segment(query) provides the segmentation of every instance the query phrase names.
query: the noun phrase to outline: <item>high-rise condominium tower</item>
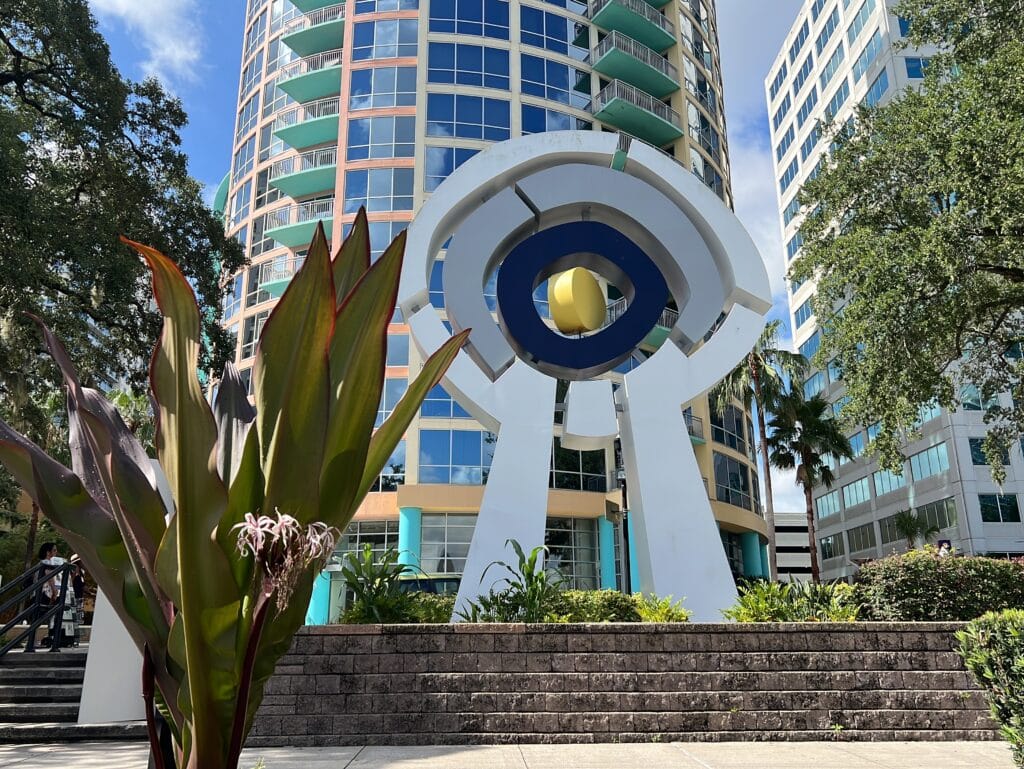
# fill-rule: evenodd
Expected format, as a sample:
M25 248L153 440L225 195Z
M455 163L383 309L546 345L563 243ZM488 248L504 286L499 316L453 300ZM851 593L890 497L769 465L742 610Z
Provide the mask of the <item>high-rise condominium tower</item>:
M813 492L823 578L849 577L856 569L856 561L881 556L907 547L893 520L898 512L912 508L940 530L939 539L950 539L954 547L966 553L1006 555L1024 552L1024 531L1019 508L1020 492L1024 491L1024 459L1018 449L1010 453L1006 484L1001 488L993 483L980 447L986 432L980 395L976 390L964 393L964 405L954 413L931 407L920 414L920 438L906 447L907 460L902 477L883 470L863 454L874 433L874 426L861 426L847 433L858 457L835 468L836 480L831 489L820 487ZM838 124L852 118L858 104L877 105L889 100L922 80L929 52L902 48L907 23L892 13L893 0L806 0L765 81L777 182L780 215L788 265L800 251L802 214L797 198L802 184L816 175L831 143L822 138L818 123L829 119ZM793 331L798 350L810 358L819 349L821 334L813 312L814 280L788 286ZM822 393L839 415L846 400L840 368L833 361L823 370L814 370L801 386L807 397Z
M247 378L261 327L301 260L317 220L322 220L336 245L345 234L361 205L367 208L375 257L409 222L420 205L455 168L491 143L530 133L565 129L626 132L671 154L731 205L715 13L711 0L526 0L310 0L248 0L233 159L219 195L229 232L246 244L252 265L236 276L223 312L226 325L237 334L237 365ZM437 386L347 532L343 547L394 547L429 574L458 574L463 568L495 441ZM613 447L583 453L562 448L556 436L552 450L547 540L553 562L574 586L622 586L622 532L612 519L621 502ZM679 415L687 420L734 572L747 575L764 573L764 539L750 419L739 407L712 416L705 397ZM389 333L387 381L379 416L387 416L421 361L397 313ZM443 315L443 262L433 278L437 308ZM666 328L658 327L647 339L649 351L664 342ZM544 287L537 294L538 312L546 312ZM611 291L612 317L624 300ZM667 307L663 324L674 324L673 310ZM687 515L685 500L680 500L678 515Z

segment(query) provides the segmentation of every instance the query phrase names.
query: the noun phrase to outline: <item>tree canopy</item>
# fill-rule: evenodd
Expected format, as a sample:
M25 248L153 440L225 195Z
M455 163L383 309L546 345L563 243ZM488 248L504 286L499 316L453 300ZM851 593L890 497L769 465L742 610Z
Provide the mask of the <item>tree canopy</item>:
M156 81L132 82L118 72L85 0L7 0L0 22L0 177L5 185L0 198L0 413L46 428L40 404L57 388L58 374L43 356L39 330L23 313L39 315L64 340L86 383L110 382L110 372L126 373L128 385L143 381L160 321L150 305L147 272L139 259L116 239L122 233L171 255L195 288L202 305L210 310L206 317L207 367L221 364L231 345L218 323L223 272L237 269L244 262L241 246L225 238L222 223L204 202L202 185L190 176L179 133L188 120L181 104Z
M893 470L902 466L901 447L914 428L921 406L936 402L949 409L958 405L965 391L984 404L1001 392L1011 392L1014 403L990 404L985 417L992 424L986 447L998 479L1000 450L1024 432L1024 396L1022 388L1024 324L1024 52L1024 8L1019 0L904 0L895 11L909 21L910 44L939 46L922 83L877 109L861 108L852 124L831 127L833 150L818 176L804 186L800 201L809 214L802 225L803 251L790 270L793 279L818 279L814 309L824 333L817 363L838 357L851 401L843 414L849 422L880 425L875 445L883 464Z

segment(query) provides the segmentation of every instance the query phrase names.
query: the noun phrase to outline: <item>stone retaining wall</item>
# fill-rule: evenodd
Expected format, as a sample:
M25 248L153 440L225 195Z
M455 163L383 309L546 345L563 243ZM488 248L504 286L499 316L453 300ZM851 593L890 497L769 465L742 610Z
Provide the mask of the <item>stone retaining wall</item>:
M269 683L249 745L444 744L528 742L598 742L672 740L908 740L997 739L982 696L953 650L955 623L858 623L854 624L687 624L344 626L310 627L301 631Z

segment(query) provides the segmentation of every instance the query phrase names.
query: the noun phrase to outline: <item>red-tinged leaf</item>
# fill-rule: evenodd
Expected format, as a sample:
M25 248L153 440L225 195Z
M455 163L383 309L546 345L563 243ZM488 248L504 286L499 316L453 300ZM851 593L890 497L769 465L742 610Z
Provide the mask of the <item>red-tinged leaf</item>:
M249 400L247 389L234 365L228 361L224 368L214 405L214 412L218 428L218 469L224 484L229 487L237 472L246 438L255 419L256 413Z
M357 508L370 489L419 410L428 392L438 384L469 336L471 330L467 329L451 338L428 359L415 379L409 386L403 396L390 415L376 431L372 437L366 459L360 491L354 504Z
M256 421L263 472L266 480L265 512L269 514L279 509L306 524L316 519L319 479L328 409L328 375L327 352L334 324L335 298L328 245L322 225L318 225L304 264L294 277L264 326L256 353L253 376L257 416Z
M227 559L213 538L226 507L227 491L216 469L217 428L213 415L203 395L196 372L201 344L201 317L192 289L175 264L155 249L122 239L142 255L152 272L155 298L163 317L163 329L150 366L151 387L157 403L157 451L176 505L171 538L177 550L178 617L182 623L192 717L192 759L200 764L223 765L227 747L224 738L230 723L230 704L224 702L217 680L234 669L234 643L209 644L203 626L210 613L239 602L239 594Z
M331 403L323 465L320 475L320 520L334 526L344 526L351 514L362 480L363 468L380 401L383 386L388 324L393 313L404 251L405 235L403 231L358 282L339 310L330 349Z
M370 267L371 247L365 207L360 207L349 234L334 257L332 266L336 298L336 306L340 307L354 286Z

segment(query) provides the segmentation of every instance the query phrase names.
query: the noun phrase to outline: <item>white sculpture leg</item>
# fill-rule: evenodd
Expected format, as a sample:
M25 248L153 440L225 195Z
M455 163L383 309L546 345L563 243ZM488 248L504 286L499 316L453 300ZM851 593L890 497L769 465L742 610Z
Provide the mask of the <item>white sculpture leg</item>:
M78 720L79 724L96 724L143 720L145 712L141 691L142 657L120 619L101 591L97 593Z
M722 622L721 610L732 605L736 598L736 589L680 408L680 392L658 376L654 356L640 369L627 376L624 388L621 443L626 474L629 506L640 584L639 591L682 600L695 621Z
M490 563L503 561L513 566L517 563L514 551L505 542L514 539L527 551L544 544L552 440L555 381L519 362L495 383L500 422L497 444L456 602L453 621L459 621L459 613L465 611L469 603L503 580L504 569L494 568L484 575Z

